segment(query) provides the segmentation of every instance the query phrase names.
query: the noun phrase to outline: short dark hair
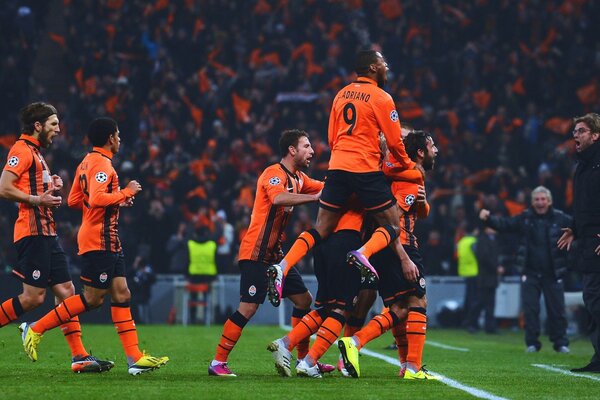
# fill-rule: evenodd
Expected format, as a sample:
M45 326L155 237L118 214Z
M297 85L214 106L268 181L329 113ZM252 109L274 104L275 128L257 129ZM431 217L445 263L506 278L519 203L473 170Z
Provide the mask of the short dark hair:
M374 50L362 50L357 53L355 60L354 69L358 76L362 76L366 75L369 71L369 66L376 63L379 56L378 52Z
M87 135L89 139L93 146L98 147L102 147L106 144L108 140L110 135L114 134L117 130L117 123L114 119L106 117L100 117L93 120L89 126Z
M311 139L306 131L298 129L292 129L288 130L283 131L279 140L279 145L281 156L284 157L288 154L288 150L290 146L297 147L300 137L305 137Z
M51 115L58 115L56 108L50 104L42 102L35 102L26 106L20 110L19 117L20 118L22 131L29 134L33 133L34 129L34 123L39 122L43 125Z
M596 113L589 113L582 116L573 118L574 125L581 122L586 124L590 129L592 133L600 133L600 115Z
M417 154L418 150L427 151L427 144L428 138L432 137L430 133L420 130L415 131L411 131L403 140L404 145L407 153L410 158L415 162L417 158Z

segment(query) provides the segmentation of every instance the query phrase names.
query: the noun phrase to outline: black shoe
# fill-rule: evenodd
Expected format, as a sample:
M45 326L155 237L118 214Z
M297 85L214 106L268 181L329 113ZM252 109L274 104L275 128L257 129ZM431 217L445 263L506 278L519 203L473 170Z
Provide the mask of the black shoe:
M589 372L600 373L600 362L590 362L589 364L583 367L579 368L574 368L569 371L573 372Z

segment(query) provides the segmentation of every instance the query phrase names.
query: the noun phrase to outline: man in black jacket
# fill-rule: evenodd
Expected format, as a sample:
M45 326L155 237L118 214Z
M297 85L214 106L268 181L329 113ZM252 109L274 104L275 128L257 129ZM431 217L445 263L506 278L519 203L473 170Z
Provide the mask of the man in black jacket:
M489 210L481 209L479 216L486 225L500 232L512 232L520 234L521 242L517 252L517 267L522 275L521 297L525 320L525 340L528 352L537 352L541 349L540 334L540 295L544 295L548 319L549 338L553 342L555 351L562 353L569 353L569 343L566 333L567 324L565 306L563 278L567 270L567 252L557 248L556 244L561 234L561 229L571 226L571 217L559 210L552 208L552 193L542 185L532 190L531 207L515 217L509 218L490 216Z
M565 230L558 243L558 248L570 250L574 239L578 245L574 247L577 261L577 269L583 272L583 298L585 306L591 316L590 336L595 352L589 364L581 368L572 369L573 372L600 372L600 221L600 114L590 113L574 119L575 126L573 133L578 162L574 177L573 186L574 200L573 204L574 216L571 228Z

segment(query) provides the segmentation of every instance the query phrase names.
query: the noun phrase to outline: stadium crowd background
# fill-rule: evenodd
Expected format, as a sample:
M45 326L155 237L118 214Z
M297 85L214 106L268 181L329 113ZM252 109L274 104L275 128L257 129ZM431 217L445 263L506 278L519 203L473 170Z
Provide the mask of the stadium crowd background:
M157 0L39 1L7 0L0 11L0 110L0 160L4 161L8 150L19 134L17 111L30 101L44 100L56 105L60 112L62 133L44 157L69 187L76 165L90 148L84 137L88 123L96 116L107 115L118 120L124 146L115 161L122 182L137 178L145 188L133 208L122 213L120 228L129 266L137 258L152 265L157 273L186 272L181 257L168 252L165 245L179 230L189 235L203 227L220 236L215 214L222 209L236 230L231 264L220 273L237 273L233 258L251 215L256 178L268 164L279 161L276 143L282 129L299 128L309 131L316 154L308 174L322 179L328 162L327 129L328 114L334 93L352 78L353 55L359 48L373 47L384 52L391 70L387 90L395 98L402 123L433 132L440 154L436 168L428 177L427 192L432 208L431 216L417 227L429 275L456 275L454 244L476 220L478 209L484 206L501 215L514 215L528 206L530 190L541 183L553 191L555 207L570 211L573 158L571 117L600 109L600 33L596 21L600 20L600 2L592 0L469 1L371 0L325 1L308 0L196 1ZM16 258L12 244L12 225L18 209L10 202L0 202L0 268L7 271ZM55 215L64 247L76 266L76 236L79 214L62 207ZM297 209L286 233L291 239L312 223L315 213L315 205ZM505 243L505 266L510 272L511 238Z

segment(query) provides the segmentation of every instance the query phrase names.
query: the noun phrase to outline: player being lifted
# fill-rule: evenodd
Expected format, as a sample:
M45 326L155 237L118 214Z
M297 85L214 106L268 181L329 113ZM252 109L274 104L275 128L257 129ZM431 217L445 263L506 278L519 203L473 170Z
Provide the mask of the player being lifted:
M140 351L136 326L131 314L130 305L131 294L127 285L123 251L118 235L119 208L132 206L135 195L143 189L137 181L132 181L123 189L119 188L118 176L112 164L113 155L120 151L120 132L115 120L108 118L97 118L89 125L88 138L94 147L78 166L68 201L68 206L82 210L82 222L78 235L79 253L82 257L81 280L84 284L84 293L67 298L53 310L32 324L23 323L23 344L26 352L33 361L38 360L37 348L45 332L73 319L82 313L101 306L107 293L111 298L111 316L127 358L129 374L135 375L157 369L169 361L169 357L154 357Z
M300 130L287 130L282 133L279 142L281 161L266 168L257 181L256 195L249 227L241 243L238 259L241 274L240 285L240 303L236 312L230 316L224 325L220 341L217 346L215 356L208 369L209 375L220 376L236 376L227 365L228 356L241 336L244 327L264 301L267 294L267 269L269 265L280 260L282 256L281 241L283 233L294 206L318 201L324 183L307 177L300 169L308 167L314 154L307 132ZM296 268L289 272L286 288L281 295L294 303L292 315L292 326L296 326L310 310L312 298ZM308 353L309 341L308 337L296 345L299 360ZM335 367L322 365L328 372Z
M426 371L421 364L426 331L426 285L422 260L414 233L415 222L417 218L425 218L429 212L429 206L426 201L423 175L416 179L399 165L391 155L384 165L383 171L392 181L392 190L404 213L400 220L401 232L399 240L395 242L396 248L402 247L414 263L412 268L402 263L389 246L373 257L373 262L381 276L378 289L384 303L390 309L373 318L367 325L351 337L342 338L338 344L346 368L353 377L358 378L360 374L358 351L370 341L380 336L388 330L392 329L398 350L401 364L400 376L406 379L439 379ZM438 151L430 134L422 131L415 131L408 134L404 141L407 151L411 158L426 170L433 169Z
M341 212L352 194L356 194L364 209L374 217L379 227L362 247L348 253L348 260L361 269L361 273L370 280L378 280L377 272L368 261L370 256L393 242L399 233L399 210L385 177L380 169L379 133L383 132L391 152L403 169L412 169L417 166L407 155L401 137L401 127L392 97L382 89L386 82L388 67L382 54L372 49L358 52L355 62L355 70L358 76L357 80L340 90L334 99L329 120L328 139L331 150L328 175L319 204L319 210L315 228L301 233L283 260L278 264L273 265L268 269L269 287L269 300L275 307L280 304L284 282L290 270L310 249L332 233L340 218ZM410 258L403 253L402 263L411 264Z

